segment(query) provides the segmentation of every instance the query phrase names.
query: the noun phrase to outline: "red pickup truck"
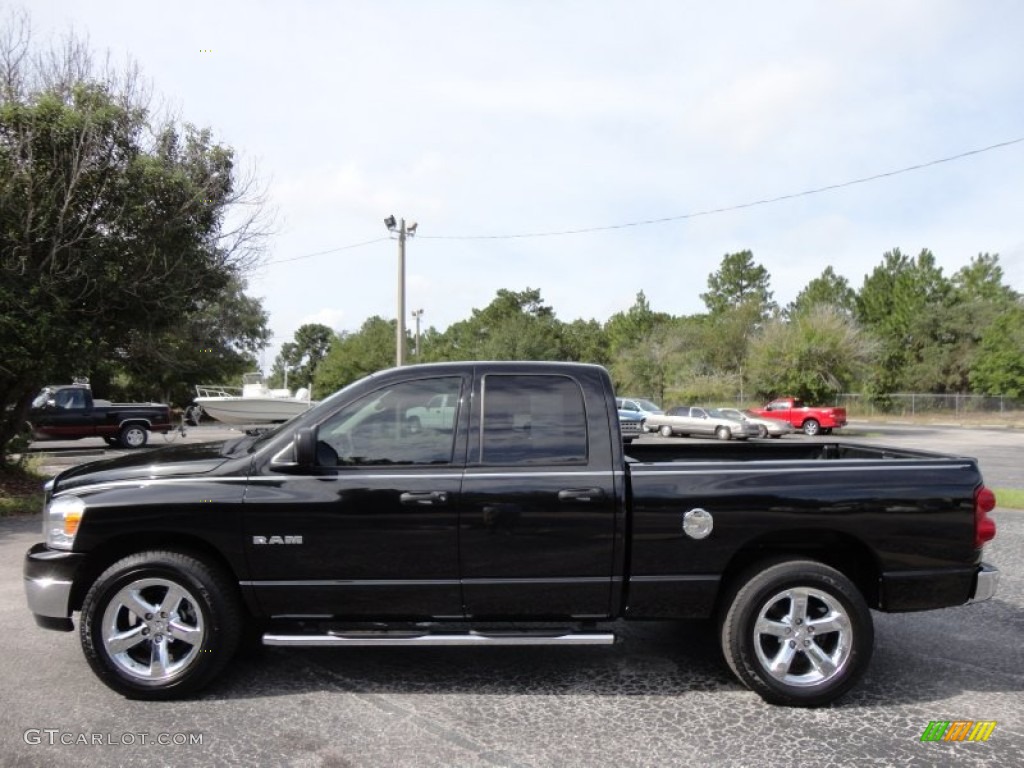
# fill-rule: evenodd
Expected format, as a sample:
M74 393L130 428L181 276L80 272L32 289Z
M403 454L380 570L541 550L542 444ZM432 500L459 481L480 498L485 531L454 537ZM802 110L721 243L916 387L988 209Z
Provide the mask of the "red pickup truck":
M807 435L830 434L834 428L844 427L847 423L847 415L844 407L822 407L806 406L801 400L794 398L777 398L761 408L751 408L751 412L763 417L776 419L788 422L795 428L800 429Z

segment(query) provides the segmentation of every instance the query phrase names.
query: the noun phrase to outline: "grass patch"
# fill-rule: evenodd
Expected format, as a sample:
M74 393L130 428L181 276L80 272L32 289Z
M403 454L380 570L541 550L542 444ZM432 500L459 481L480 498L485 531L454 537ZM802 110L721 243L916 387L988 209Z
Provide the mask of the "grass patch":
M30 466L0 466L0 517L37 514L42 510L43 496L42 485L48 478Z
M994 489L997 502L997 507L1024 510L1024 490L1003 488Z

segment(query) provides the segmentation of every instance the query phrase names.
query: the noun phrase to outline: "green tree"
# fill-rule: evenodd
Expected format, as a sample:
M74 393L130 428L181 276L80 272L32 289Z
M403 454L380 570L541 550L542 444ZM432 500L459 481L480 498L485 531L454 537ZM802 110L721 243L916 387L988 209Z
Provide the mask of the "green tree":
M556 319L552 308L544 304L539 290L529 288L519 292L500 289L492 302L483 309L473 309L470 318L453 324L442 336L433 351L443 359L452 360L553 360L562 359L561 323Z
M365 321L357 332L338 335L324 358L316 368L313 381L313 390L322 398L354 381L377 371L393 367L395 359L395 340L396 324L394 320L386 320L378 316L373 316Z
M1010 304L1019 299L1021 295L1005 284L1005 277L997 254L982 253L971 259L971 263L957 271L952 278L952 285L959 298L964 301L980 300L997 304Z
M754 263L752 252L748 250L725 255L718 270L708 276L708 291L699 295L712 315L721 314L741 306L754 304L765 319L778 308L772 299L773 294L770 288L770 277L765 267Z
M268 318L261 301L244 294L245 283L234 277L215 298L199 302L194 310L184 314L179 324L153 332L132 330L119 346L112 348L105 362L96 365L90 378L94 391L107 393L112 398L124 400L157 400L183 406L193 400L195 384L239 384L243 373L255 369L257 354L269 340Z
M667 391L675 380L675 375L682 365L682 355L684 348L684 338L674 321L668 320L658 324L633 347L622 352L613 370L613 375L619 391L652 398L659 404L664 404Z
M578 319L570 323L562 325L561 330L563 354L565 360L591 363L602 365L608 365L611 361L610 347L607 335L599 322L593 319L588 321Z
M931 252L924 248L915 260L903 254L897 248L884 254L882 263L866 277L857 297L857 320L880 341L880 351L870 383L871 390L878 395L898 391L906 385L908 367L924 345L918 321L929 306L946 304L950 300L952 285L943 275Z
M616 313L603 325L609 346L609 351L613 359L618 358L621 354L631 352L643 339L648 337L659 324L669 319L669 315L653 311L643 291L636 293L634 304L627 310Z
M653 311L643 291L639 291L629 309L615 314L605 323L604 330L609 350L610 370L618 391L634 395L654 398L660 400L664 393L666 384L664 368L673 348L670 332L662 329L673 320L670 315Z
M157 339L222 296L259 259L265 235L265 208L250 179L237 172L233 150L214 142L209 131L168 123L156 125L140 95L138 74L97 70L83 44L71 38L58 51L33 51L26 18L14 19L0 30L0 349L0 458L23 423L32 397L42 384L92 372L109 365L134 338Z
M970 374L970 380L973 386L981 392L990 395L1003 395L1013 398L1024 398L1024 303L1018 302L1009 306L995 318L982 337L979 351Z
M314 380L317 367L326 355L337 335L331 328L322 324L313 323L300 326L294 334L293 341L283 343L273 365L268 385L275 388L284 387L286 379L290 388L308 387Z
M748 375L753 388L765 398L781 395L790 395L818 403L826 402L842 390L847 390L864 375L875 354L875 344L869 336L863 333L852 318L834 306L817 305L789 320L775 319L766 325L752 349L748 365Z
M853 315L856 308L856 293L850 286L846 278L835 273L832 267L828 266L819 277L812 279L786 308L786 315L792 317L817 305L827 305L835 307L848 314Z

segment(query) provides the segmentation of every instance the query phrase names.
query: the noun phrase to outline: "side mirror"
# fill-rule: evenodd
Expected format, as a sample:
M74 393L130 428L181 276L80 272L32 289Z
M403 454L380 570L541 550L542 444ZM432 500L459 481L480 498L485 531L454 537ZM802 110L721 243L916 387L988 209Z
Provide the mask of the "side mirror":
M299 467L313 467L316 463L316 451L317 431L316 427L303 427L296 432L293 438L293 451L296 463Z

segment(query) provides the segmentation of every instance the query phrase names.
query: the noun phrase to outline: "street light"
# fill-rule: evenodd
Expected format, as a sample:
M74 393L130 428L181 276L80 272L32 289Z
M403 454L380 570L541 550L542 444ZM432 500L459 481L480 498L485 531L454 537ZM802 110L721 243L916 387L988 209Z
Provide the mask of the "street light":
M424 310L422 309L415 310L411 313L415 320L416 327L415 334L415 356L418 363L420 355L420 323Z
M396 366L402 366L404 359L405 320L405 238L414 236L418 226L418 222L413 222L407 227L404 218L397 221L393 214L383 220L389 232L397 232L399 245L398 256L398 286L397 309L396 338Z

